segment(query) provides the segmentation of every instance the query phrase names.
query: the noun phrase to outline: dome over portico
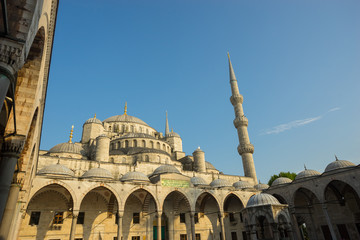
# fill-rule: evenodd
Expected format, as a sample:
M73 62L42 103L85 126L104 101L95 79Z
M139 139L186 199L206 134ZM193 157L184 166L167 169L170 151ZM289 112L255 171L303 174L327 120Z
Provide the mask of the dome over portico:
M345 160L340 160L336 159L336 160L327 165L326 170L325 168L325 172L328 172L340 169L349 168L347 167L352 167L356 166L355 164L349 161Z
M280 205L280 202L273 196L269 194L263 193L258 193L260 194L256 194L252 196L251 196L248 202L246 207L250 207L266 205Z

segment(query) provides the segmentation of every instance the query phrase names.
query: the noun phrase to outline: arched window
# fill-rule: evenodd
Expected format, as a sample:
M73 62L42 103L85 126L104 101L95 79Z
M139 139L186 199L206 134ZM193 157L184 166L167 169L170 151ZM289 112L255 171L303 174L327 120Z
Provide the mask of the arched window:
M152 141L150 141L150 147L153 148L154 148L154 142Z
M147 155L145 155L145 162L149 162L149 156Z
M164 143L163 146L163 150L166 151L166 147Z
M159 142L157 142L157 149L160 149L161 146Z
M111 133L111 131L112 127L110 125L109 128L108 128Z
M129 144L128 140L125 140L125 148L128 148L129 146Z
M157 160L160 164L161 160L161 159L159 155L157 156Z
M144 140L142 140L142 147L146 147L146 141Z
M134 132L134 126L132 124L131 128L131 132Z
M133 143L133 147L137 147L137 140L134 140Z
M115 148L119 149L120 147L120 141L117 142L117 147Z

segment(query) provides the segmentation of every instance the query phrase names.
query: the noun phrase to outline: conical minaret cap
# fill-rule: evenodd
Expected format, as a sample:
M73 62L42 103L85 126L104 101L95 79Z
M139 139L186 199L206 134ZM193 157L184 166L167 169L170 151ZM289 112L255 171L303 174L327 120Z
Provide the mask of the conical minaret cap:
M229 53L228 51L227 55L228 53L229 68L230 81L237 81L236 78L232 65Z

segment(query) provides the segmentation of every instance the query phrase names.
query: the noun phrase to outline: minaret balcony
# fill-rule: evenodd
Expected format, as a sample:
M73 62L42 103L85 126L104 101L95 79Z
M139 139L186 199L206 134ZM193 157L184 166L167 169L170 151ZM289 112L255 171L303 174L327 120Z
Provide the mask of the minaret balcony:
M233 122L235 127L236 128L237 128L241 126L248 126L248 120L244 115L240 117L236 117Z
M237 95L232 95L230 98L230 100L233 106L239 103L242 104L243 102L243 96L240 94L235 94Z
M244 153L249 153L253 154L254 152L254 146L250 143L248 144L240 144L237 149L238 149L239 154L242 155Z

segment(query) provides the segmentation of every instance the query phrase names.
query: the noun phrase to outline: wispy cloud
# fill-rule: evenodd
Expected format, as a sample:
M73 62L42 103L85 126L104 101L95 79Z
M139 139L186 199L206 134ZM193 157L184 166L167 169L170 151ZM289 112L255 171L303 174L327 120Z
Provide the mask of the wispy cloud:
M288 123L278 125L264 131L260 134L262 135L277 134L282 132L287 131L291 129L303 126L319 120L322 119L325 114L314 117L298 120L292 121ZM332 112L340 110L340 109L338 106L327 111L326 113Z

